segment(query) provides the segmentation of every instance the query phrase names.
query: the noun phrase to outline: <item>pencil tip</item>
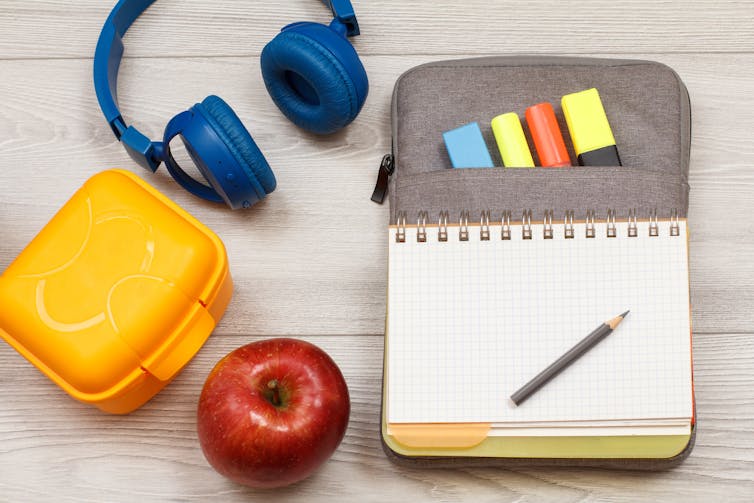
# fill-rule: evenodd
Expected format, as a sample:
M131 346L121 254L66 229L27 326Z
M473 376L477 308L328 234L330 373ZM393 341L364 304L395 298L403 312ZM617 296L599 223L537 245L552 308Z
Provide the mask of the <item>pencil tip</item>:
M627 311L623 313L610 320L606 321L605 324L607 325L613 330L622 322L629 312L630 311Z
M626 311L620 315L621 318L625 318L630 311L631 310L628 310Z

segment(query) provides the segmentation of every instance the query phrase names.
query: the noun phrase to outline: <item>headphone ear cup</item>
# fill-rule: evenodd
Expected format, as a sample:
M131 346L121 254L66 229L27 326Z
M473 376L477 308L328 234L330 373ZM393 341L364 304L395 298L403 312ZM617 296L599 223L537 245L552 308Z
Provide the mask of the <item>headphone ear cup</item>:
M318 134L329 134L343 128L355 119L364 104L368 91L368 82L366 72L353 47L347 39L328 26L316 23L297 23L286 28L264 47L261 56L262 74L270 96L285 116L299 127Z
M261 186L264 193L259 195L260 199L276 189L276 179L264 156L239 118L228 104L217 96L210 95L200 104L196 105L194 109L201 113L230 151L254 186Z

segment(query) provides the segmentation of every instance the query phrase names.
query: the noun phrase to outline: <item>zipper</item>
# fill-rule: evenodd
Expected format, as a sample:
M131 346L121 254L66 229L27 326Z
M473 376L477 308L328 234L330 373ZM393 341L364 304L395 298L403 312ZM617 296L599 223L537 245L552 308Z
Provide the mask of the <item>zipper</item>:
M382 159L379 168L378 175L374 190L371 199L374 203L382 204L387 194L389 178L393 173L395 169L394 158L392 154L385 154Z

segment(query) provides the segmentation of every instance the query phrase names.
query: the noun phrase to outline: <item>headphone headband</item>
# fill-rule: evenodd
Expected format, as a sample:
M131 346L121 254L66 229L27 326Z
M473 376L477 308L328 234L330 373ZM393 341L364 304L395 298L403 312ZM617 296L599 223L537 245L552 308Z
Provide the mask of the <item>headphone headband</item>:
M118 72L124 49L122 38L133 23L155 0L119 0L108 17L99 36L94 59L94 81L97 98L101 108L114 134L123 144L132 159L144 168L154 172L159 166L163 158L164 151L162 142L152 141L132 126L127 126L119 110L117 102L117 82ZM345 26L347 37L359 35L358 23L350 0L319 0L331 9L334 19Z

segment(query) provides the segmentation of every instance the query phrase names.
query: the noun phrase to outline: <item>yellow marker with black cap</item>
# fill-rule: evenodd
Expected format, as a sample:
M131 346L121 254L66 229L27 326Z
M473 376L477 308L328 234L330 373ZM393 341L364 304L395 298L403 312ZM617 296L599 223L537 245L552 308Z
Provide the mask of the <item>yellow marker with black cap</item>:
M622 166L614 137L598 92L595 87L587 90L563 96L561 104L579 164L583 166Z

